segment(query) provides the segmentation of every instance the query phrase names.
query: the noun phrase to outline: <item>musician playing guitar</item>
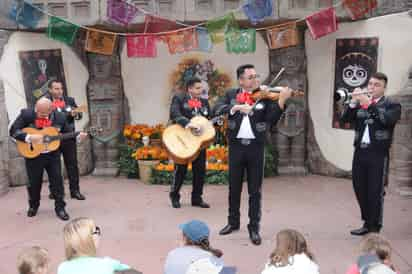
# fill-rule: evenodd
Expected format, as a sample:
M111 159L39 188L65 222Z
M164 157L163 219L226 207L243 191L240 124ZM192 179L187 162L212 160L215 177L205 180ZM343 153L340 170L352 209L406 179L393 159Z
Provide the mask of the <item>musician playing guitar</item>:
M63 87L62 82L55 80L51 80L48 85L49 89L49 98L52 102L53 110L63 113L66 115L69 130L74 133L75 129L75 120L80 120L82 117L82 112L75 111L78 107L73 97L65 96L63 94ZM66 139L61 142L60 149L63 156L64 164L66 168L69 181L70 194L72 199L85 200L85 196L80 192L79 181L79 171L78 167L76 138L72 138ZM54 198L50 190L49 198L52 199Z
M184 93L177 94L173 97L170 109L170 120L184 127L193 129L194 131L199 130L198 126L190 122L190 119L197 115L201 115L207 118L210 117L210 109L208 100L200 97L203 90L200 78L191 78L186 83L186 92ZM192 162L193 182L193 187L191 197L191 205L203 208L210 208L209 204L203 201L202 196L206 170L206 154L205 149L202 149L197 158ZM174 177L171 185L170 198L172 207L176 208L180 208L180 190L187 172L187 164L175 164L175 168Z
M61 171L60 150L50 152L46 151L33 159L25 158L26 169L29 181L27 186L29 198L29 208L27 214L28 217L34 217L37 213L40 203L40 198L43 174L44 170L48 173L51 190L55 198L55 210L57 217L63 220L68 220L69 216L65 210L64 193L64 189ZM20 141L35 144L43 143L43 136L35 134L26 134L22 129L30 127L39 129L49 127L54 127L60 130L61 133L71 132L65 117L63 113L53 111L52 106L52 102L46 98L41 98L36 102L35 109L23 109L20 114L13 123L10 129L10 136ZM80 133L77 138L82 139L86 137L87 133Z
M256 90L259 86L259 77L256 73L254 66L250 64L239 66L236 73L240 88L228 90L225 95L220 98L216 104L214 110L215 115L228 114L229 163L229 211L228 224L218 233L221 235L229 234L239 229L240 225L240 203L244 171L247 170L247 182L249 197L249 223L248 227L250 240L254 245L261 245L261 238L259 234L261 214L261 190L263 177L264 163L264 145L266 133L271 124L275 124L280 118L284 108L286 99L292 95L292 91L288 88L280 88L281 90L277 101L273 101L266 99L254 101L252 91Z

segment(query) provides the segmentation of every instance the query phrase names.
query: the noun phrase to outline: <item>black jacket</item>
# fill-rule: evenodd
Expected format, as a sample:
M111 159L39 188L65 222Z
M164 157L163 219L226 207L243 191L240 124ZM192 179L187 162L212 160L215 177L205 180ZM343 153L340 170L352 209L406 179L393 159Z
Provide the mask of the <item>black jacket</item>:
M60 112L65 114L66 115L68 124L71 130L71 131L75 131L75 125L74 121L76 120L80 120L82 117L82 113L77 113L74 117L69 113L74 109L78 107L78 106L76 103L74 98L72 97L67 96L63 96L63 100L65 103L65 108L63 109L56 109L57 112ZM52 97L50 94L46 97L53 101Z
M377 103L368 107L368 109L363 109L358 105L354 108L350 108L348 104L346 105L341 117L342 122L349 122L353 124L355 131L354 145L357 149L361 142L361 141L367 124L369 127L370 143L370 148L378 150L388 150L392 142L393 131L396 123L400 118L401 114L401 104L392 101L388 98L382 97Z
M32 109L22 109L19 115L13 123L9 131L9 135L17 140L24 142L27 134L22 131L23 128L30 127L35 128L36 112ZM52 126L57 128L61 133L71 132L70 128L66 120L66 116L62 113L57 112L52 112L49 118L52 122Z
M209 104L207 99L199 98L202 104L202 106L199 110L191 109L188 102L191 98L190 94L184 93L179 93L172 98L172 102L170 108L170 119L175 123L177 123L184 127L189 123L190 119L197 115L201 115L207 118L210 118L211 112Z
M253 114L249 116L251 127L257 142L264 142L266 132L271 126L273 124L277 123L280 118L283 111L279 106L278 103L267 99L259 101L252 110ZM213 111L215 116L228 114L228 134L229 140L235 140L241 125L244 115L238 111L232 115L230 113L231 108L238 103L236 99L237 94L241 92L241 89L232 89L227 91L225 95L218 99Z

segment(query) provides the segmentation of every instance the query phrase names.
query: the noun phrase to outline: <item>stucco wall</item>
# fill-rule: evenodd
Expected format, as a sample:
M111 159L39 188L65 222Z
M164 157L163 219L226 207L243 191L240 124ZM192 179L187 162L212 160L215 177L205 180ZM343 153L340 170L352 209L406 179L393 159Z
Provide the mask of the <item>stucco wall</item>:
M26 101L22 76L22 72L18 55L18 51L48 49L61 49L62 55L68 95L73 96L76 100L77 104L87 104L86 89L86 85L88 78L88 73L87 69L80 61L73 51L69 47L62 43L49 39L43 34L15 32L11 36L7 44L4 49L3 55L0 60L0 76L3 80L5 90L7 111L9 116L10 121L13 121L19 113L20 109L27 106ZM89 119L86 112L83 119L76 122L77 128L83 128Z
M169 81L169 75L176 69L179 62L186 56L197 56L201 60L212 60L217 68L231 76L234 84L236 85L236 76L235 71L237 66L247 63L254 64L258 73L262 76L262 80L268 76L269 70L269 59L267 46L261 37L257 34L256 38L257 42L255 54L230 54L226 52L224 43L219 44L214 46L213 50L209 53L194 52L183 54L171 55L168 51L166 44L159 42L157 47L159 55L155 58L128 58L125 44L122 50L121 60L122 66L122 75L124 82L124 88L125 94L129 102L130 114L131 123L147 123L152 124L162 122L167 122L170 102L171 88Z
M387 73L389 81L386 95L396 94L407 82L409 68L412 63L412 52L411 48L412 40L410 33L412 26L412 17L405 13L396 14L373 18L368 20L357 22L340 24L338 32L313 41L309 33L305 34L309 96L309 107L314 125L316 139L325 158L339 168L350 171L353 151L353 131L349 130L333 129L332 125L333 99L335 40L339 38L379 37L378 64L378 70Z

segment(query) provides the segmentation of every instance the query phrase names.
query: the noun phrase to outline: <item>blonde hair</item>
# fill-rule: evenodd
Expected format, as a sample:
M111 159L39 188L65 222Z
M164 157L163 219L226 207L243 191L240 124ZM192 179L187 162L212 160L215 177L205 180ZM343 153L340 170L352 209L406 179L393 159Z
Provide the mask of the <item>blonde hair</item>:
M360 246L361 252L362 253L371 253L376 254L379 258L379 259L383 261L383 260L390 259L392 251L392 248L390 242L380 235L376 233L369 233L362 241Z
M63 230L64 238L65 253L68 260L78 257L87 256L96 256L96 248L95 243L93 237L93 233L96 227L96 226L93 220L89 218L81 217L82 218L77 218L66 224Z
M33 246L22 251L18 257L17 262L17 266L19 274L37 274L41 268L46 268L49 262L48 253L49 252L45 249L37 246Z
M277 233L276 238L276 247L274 251L270 255L270 264L279 267L293 264L293 261L290 261L290 257L295 255L304 253L312 260L314 260L314 257L311 251L309 250L308 245L303 235L299 232L295 230L291 229L286 229Z

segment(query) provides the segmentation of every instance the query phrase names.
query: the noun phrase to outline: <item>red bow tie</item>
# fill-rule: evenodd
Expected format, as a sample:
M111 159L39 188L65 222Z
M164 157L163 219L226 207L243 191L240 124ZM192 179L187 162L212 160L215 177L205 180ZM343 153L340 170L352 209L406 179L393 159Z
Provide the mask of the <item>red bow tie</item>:
M48 118L38 118L35 120L35 124L36 128L41 128L50 127L52 123Z
M57 100L53 100L52 104L53 110L58 109L58 108L63 109L65 107L65 103L64 101L60 99L55 99Z
M251 93L247 92L243 91L245 92L238 93L236 97L237 102L241 104L246 104L253 105L254 103L254 101L252 97Z
M201 108L202 106L202 104L200 100L195 98L193 98L189 100L188 103L188 104L191 109L196 108Z

